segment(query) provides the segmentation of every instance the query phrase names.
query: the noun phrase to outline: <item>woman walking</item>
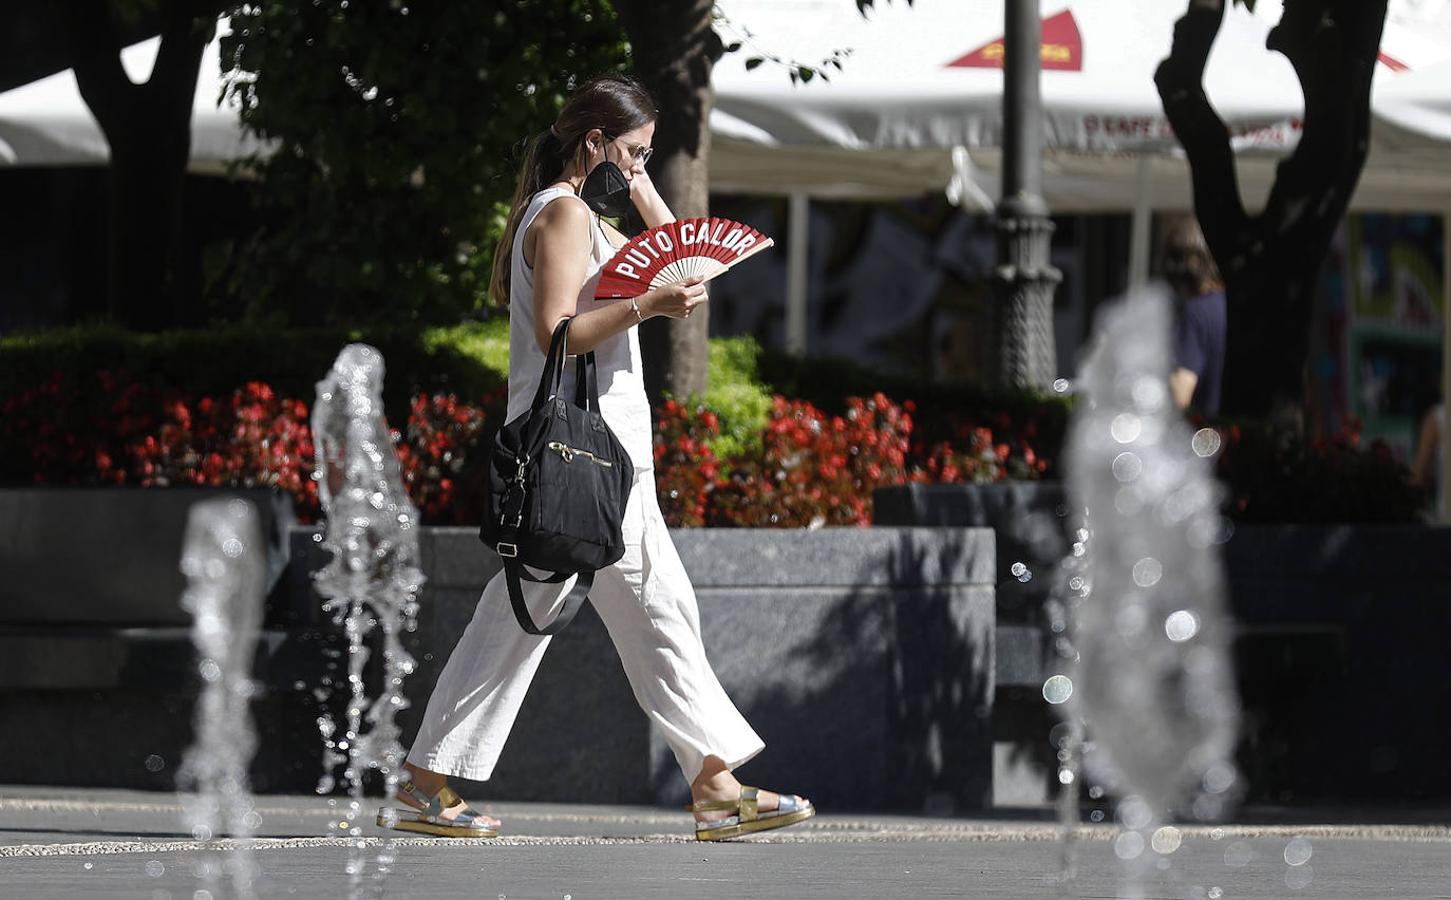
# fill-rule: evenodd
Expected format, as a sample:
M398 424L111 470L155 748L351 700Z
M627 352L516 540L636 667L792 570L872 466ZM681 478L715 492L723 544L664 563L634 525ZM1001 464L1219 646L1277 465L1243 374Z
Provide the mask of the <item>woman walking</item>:
M704 287L693 279L660 287L633 299L598 301L592 296L602 268L626 239L600 216L620 217L632 203L648 228L675 220L645 172L658 113L644 88L629 78L602 75L573 92L553 126L530 142L494 268L491 291L510 302L509 422L530 409L555 325L569 317L568 348L573 355L594 351L597 359L601 412L636 468L622 528L627 551L619 562L596 573L590 599L612 638L638 702L669 744L691 789L697 839L716 840L799 822L815 813L808 800L741 785L731 773L765 746L722 689L704 654L695 595L659 510L653 468L651 413L643 385L637 326L655 315L686 319L707 299ZM488 780L550 639L525 633L513 617L502 572L485 587L475 614L438 678L396 796L408 809L383 811L378 821L399 829L443 836L494 836L500 823L473 810L446 785L448 776ZM524 583L525 600L536 623L554 617L574 578L559 584Z

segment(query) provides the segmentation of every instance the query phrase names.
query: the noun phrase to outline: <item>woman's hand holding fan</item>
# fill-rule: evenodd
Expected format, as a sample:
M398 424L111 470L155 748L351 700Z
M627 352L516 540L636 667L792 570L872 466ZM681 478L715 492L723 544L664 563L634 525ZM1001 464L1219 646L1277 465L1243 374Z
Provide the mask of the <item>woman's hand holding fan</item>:
M696 278L696 285L709 281L743 260L773 245L772 239L744 224L717 216L674 221L648 230L629 240L603 268L595 295L596 299L636 298L650 290Z
M695 307L706 302L709 298L701 280L697 275L689 278L652 289L638 298L638 304L646 316L662 315L672 318L688 318Z

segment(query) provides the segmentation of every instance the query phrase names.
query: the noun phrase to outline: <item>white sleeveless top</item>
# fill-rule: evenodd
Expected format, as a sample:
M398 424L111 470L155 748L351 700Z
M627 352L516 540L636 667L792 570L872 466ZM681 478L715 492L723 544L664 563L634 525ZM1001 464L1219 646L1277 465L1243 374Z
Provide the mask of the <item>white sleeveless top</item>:
M652 429L651 411L644 388L637 325L608 338L595 348L601 414L628 454L637 471L653 470ZM534 195L520 221L511 248L509 389L506 421L511 421L528 411L537 390L546 359L536 343L534 331L533 269L526 263L523 250L525 235L540 211L549 203L563 197L582 203L569 188L550 187ZM591 211L592 233L591 255L575 308L577 315L624 300L596 301L593 296L603 266L617 252ZM572 357L565 369L560 395L573 399L575 372Z

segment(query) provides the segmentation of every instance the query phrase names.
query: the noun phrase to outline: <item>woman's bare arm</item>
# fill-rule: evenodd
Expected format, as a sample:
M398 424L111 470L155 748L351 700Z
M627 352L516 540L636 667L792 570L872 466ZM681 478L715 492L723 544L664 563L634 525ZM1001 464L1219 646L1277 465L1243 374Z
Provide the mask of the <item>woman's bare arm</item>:
M615 301L584 313L576 313L580 286L584 283L592 240L591 229L595 227L591 213L581 203L556 201L547 204L532 223L534 268L534 328L537 346L546 354L555 327L563 319L572 317L568 348L572 354L588 353L609 338L654 315L681 317L705 298L705 289L694 279L660 287L641 295L633 305L628 301ZM641 311L637 318L635 306Z

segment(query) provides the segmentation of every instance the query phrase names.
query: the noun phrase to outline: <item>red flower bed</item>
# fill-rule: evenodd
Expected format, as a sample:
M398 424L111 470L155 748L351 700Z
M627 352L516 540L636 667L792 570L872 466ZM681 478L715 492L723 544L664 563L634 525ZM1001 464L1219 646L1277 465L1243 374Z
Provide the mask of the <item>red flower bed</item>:
M160 487L175 485L274 487L291 493L303 514L317 510L316 487L311 478L313 450L304 402L276 397L269 385L252 381L225 397L187 398L174 389L150 387L104 370L82 384L56 373L47 383L6 400L0 412L0 439L7 448L0 471L7 480L44 484L85 485L106 484Z
M103 371L83 383L57 373L45 383L3 402L0 415L0 482L66 485L274 487L292 494L300 520L313 521L319 513L308 405L301 400L277 397L267 384L252 381L225 397L186 398L173 388L152 387ZM472 465L486 429L486 409L499 399L492 395L476 406L459 400L455 395L419 395L412 404L405 434L394 431L406 491L429 524L475 524L481 512L482 467Z
M920 422L916 406L878 394L848 400L842 415L831 415L807 402L776 396L758 452L719 460L709 444L721 431L714 411L667 401L657 412L654 464L661 508L671 526L803 527L870 524L872 493L878 486L926 482L988 482L1050 476L1053 462L1041 452L1036 421L995 413L985 422L943 413ZM197 397L102 370L83 380L56 373L46 382L0 401L0 484L275 487L293 496L301 520L312 521L318 512L308 405L299 399L278 397L267 383L248 382L228 395ZM1427 500L1380 441L1364 447L1355 425L1332 437L1307 441L1263 426L1224 424L1217 474L1231 489L1227 512L1239 521L1414 521ZM476 525L483 511L488 442L504 402L502 389L473 404L450 394L420 394L412 400L405 428L393 431L405 488L427 524Z
M653 450L658 498L667 523L676 527L699 527L706 524L707 502L719 475L719 463L706 441L720 433L717 415L701 406L690 410L674 400L666 400L658 412Z
M405 437L394 431L405 487L425 522L475 525L482 517L484 493L487 489L486 470L482 462L487 456L487 439L492 432L485 409L496 407L505 392L501 390L485 398L482 406L463 402L452 394L417 395L412 403Z
M991 429L969 423L942 422L933 430L961 437L914 442L914 406L910 400L899 405L879 392L870 398L849 398L844 416L830 416L809 403L775 396L760 454L717 462L704 442L718 432L713 414L702 408L688 410L672 400L660 411L655 452L661 503L667 522L675 526L806 527L829 525L869 525L872 517L872 494L876 487L914 482L997 481L1008 477L1037 478L1049 467L1029 443L1034 431L1027 427L1011 438L995 441Z

